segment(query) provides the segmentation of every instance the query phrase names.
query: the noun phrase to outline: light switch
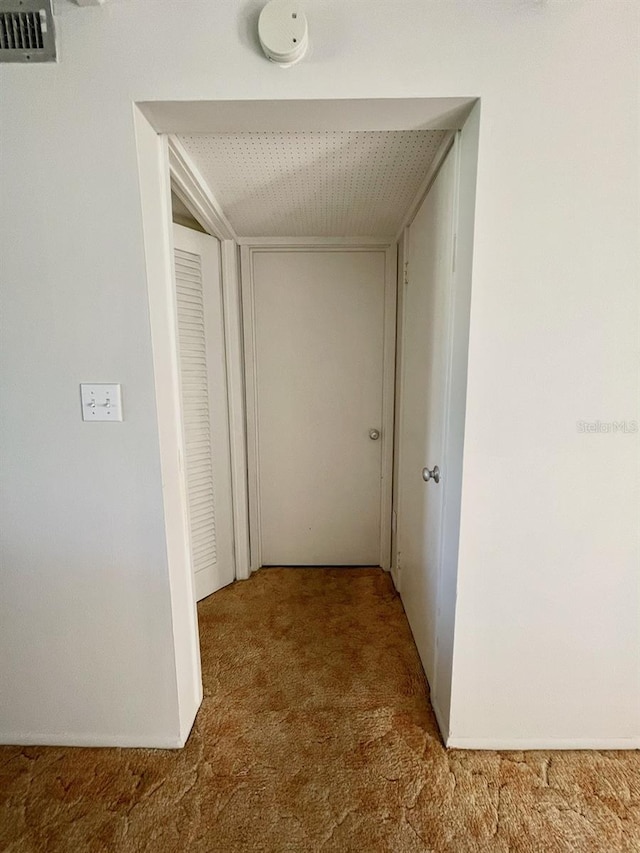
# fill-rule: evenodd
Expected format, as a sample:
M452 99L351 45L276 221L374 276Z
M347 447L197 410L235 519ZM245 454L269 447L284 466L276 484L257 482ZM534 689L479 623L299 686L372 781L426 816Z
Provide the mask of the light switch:
M80 384L81 393L82 411L83 421L123 421L122 411L121 388L120 384Z

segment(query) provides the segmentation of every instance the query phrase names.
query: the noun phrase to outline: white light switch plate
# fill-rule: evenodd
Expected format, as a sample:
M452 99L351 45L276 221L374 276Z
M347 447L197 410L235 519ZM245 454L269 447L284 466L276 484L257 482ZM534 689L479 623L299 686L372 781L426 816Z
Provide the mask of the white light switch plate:
M122 411L121 388L120 384L80 384L81 393L82 411L83 421L123 421Z

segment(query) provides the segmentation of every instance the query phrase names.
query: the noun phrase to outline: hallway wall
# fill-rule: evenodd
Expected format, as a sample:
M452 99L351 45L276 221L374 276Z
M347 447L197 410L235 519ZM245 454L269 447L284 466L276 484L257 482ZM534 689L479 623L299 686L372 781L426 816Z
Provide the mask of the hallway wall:
M0 578L1 741L167 744L178 732L178 707L132 103L140 100L478 96L482 97L462 511L451 725L458 744L588 742L625 743L640 736L638 581L638 433L630 431L638 412L638 8L636 0L467 2L463 0L307 0L313 50L301 64L287 71L265 62L255 41L259 0L171 2L167 0L113 0L93 9L58 0L59 64L0 67L1 163L0 253L3 285L3 447L10 451L3 465L3 563ZM126 420L121 424L82 424L78 382L122 382ZM628 422L629 433L580 432L579 422Z

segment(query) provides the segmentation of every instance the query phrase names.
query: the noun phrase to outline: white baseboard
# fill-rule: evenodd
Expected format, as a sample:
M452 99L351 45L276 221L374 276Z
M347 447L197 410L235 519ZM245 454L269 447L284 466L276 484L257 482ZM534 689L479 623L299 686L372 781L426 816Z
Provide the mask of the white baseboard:
M443 742L448 746L449 732L448 726L445 722L444 717L434 696L431 696L430 699L432 708L436 718Z
M542 750L546 751L557 750L635 750L640 749L640 737L624 738L486 738L461 737L449 734L445 741L447 748L452 748L472 750L498 750L513 751Z
M175 747L169 746L165 748L182 748L187 742L196 719L197 714L201 706L204 697L202 680L200 680L197 694L191 708L185 717L181 712L180 731L178 742Z
M181 731L174 736L150 735L106 735L62 733L0 733L0 745L13 746L91 747L107 747L166 749L180 749L184 747L189 737L203 698L202 683L193 703L192 707L181 726Z
M64 747L106 747L176 749L182 748L186 741L179 736L171 737L151 736L107 735L93 735L62 733L58 734L26 733L1 733L0 738L0 744L7 746L41 746Z

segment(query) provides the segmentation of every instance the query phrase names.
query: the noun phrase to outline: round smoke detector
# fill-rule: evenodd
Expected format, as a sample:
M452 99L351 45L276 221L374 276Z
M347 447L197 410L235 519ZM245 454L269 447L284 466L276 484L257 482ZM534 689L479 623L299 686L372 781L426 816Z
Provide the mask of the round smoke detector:
M265 55L272 61L286 67L294 64L302 59L308 49L308 27L306 17L295 0L270 0L260 13L258 25L259 40Z

